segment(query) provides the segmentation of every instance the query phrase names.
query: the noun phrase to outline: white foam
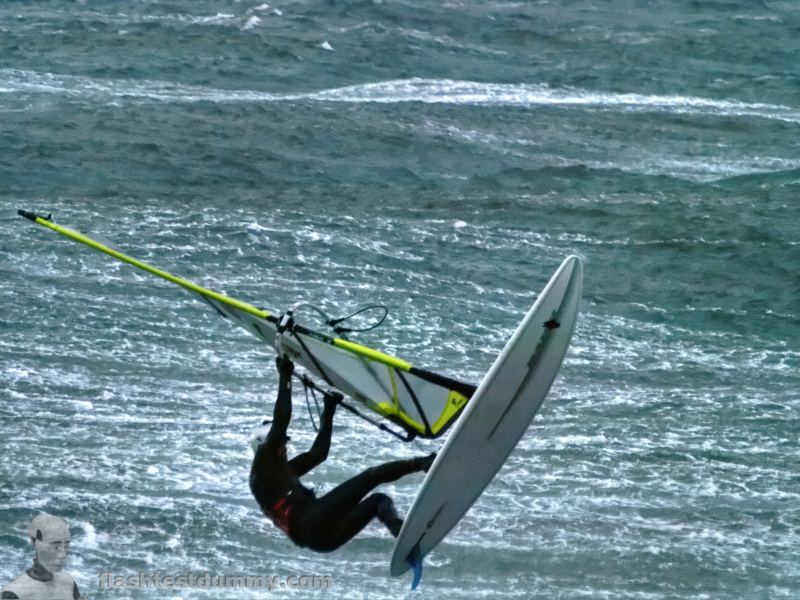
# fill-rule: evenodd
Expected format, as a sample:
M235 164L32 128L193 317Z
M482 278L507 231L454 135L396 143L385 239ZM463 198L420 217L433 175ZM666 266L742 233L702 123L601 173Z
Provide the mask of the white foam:
M254 16L250 16L242 28L244 30L249 30L253 29L258 26L261 22L261 18Z
M83 538L81 539L81 543L84 548L96 549L99 547L98 542L98 535L94 526L90 523L86 521L82 521L75 524L83 530Z
M91 401L79 400L73 400L72 403L75 408L79 410L94 410L94 405Z
M552 88L545 84L515 84L485 83L451 80L435 80L414 78L339 88L306 95L305 98L330 101L389 103L416 102L497 106L571 106L648 111L663 111L677 113L692 113L715 114L727 116L755 116L798 122L800 118L800 111L789 106L712 99L677 95L669 96L628 93L611 93L573 88Z
M205 24L219 24L228 22L231 20L236 18L236 15L227 13L218 13L212 16L188 17L185 20L192 23Z
M800 123L800 109L783 105L744 102L677 95L649 95L633 93L615 93L573 88L552 88L545 84L493 83L415 78L349 86L299 94L275 94L253 90L226 90L148 80L106 80L14 69L0 69L0 93L20 92L65 94L79 96L103 95L115 98L143 99L172 102L267 102L298 101L394 104L416 102L420 103L488 106L581 108L638 112L665 112L671 114L710 115L730 117L754 117ZM222 13L201 19L207 22L233 17ZM320 46L327 50L333 50L326 40Z

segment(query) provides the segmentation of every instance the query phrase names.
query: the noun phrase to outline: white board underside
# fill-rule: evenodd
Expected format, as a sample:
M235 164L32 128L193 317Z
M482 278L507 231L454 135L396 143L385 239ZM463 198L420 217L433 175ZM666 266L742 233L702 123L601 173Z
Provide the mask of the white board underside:
M418 543L421 558L429 553L450 531L470 508L502 466L526 430L541 405L557 374L572 336L582 287L582 266L579 257L570 256L563 262L526 315L484 378L441 449L409 511L395 544L390 571L393 576L400 575L410 568L405 559Z

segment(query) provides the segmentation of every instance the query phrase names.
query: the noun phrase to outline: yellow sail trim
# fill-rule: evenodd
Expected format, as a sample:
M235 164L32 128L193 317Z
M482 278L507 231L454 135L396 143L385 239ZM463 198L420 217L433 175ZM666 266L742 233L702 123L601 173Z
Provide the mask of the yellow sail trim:
M74 230L56 224L40 216L36 216L35 222L73 240L77 241L126 263L178 285L190 291L197 293L261 318L268 318L270 313L247 303L202 287L189 281L147 264L96 241Z
M410 363L365 346L346 340L339 338L335 338L332 343L338 347L399 370L407 372L411 370L412 366Z
M57 224L46 218L23 211L19 213L40 225L48 228L75 241L79 242L123 262L178 285L187 290L263 319L274 318L269 311L258 308L250 304L203 287L182 278L143 262L103 244L77 231ZM329 342L336 346L396 369L408 372L412 367L410 363L365 346L339 338L328 338Z
M451 391L445 408L441 414L438 420L431 425L430 433L435 436L445 427L450 423L468 401L467 397L455 391ZM397 404L395 399L395 403L382 402L377 404L372 405L375 411L385 417L398 419L421 434L427 434L424 424L415 420L409 415Z
M322 344L315 351L336 348L351 357L354 362L340 361L333 355L327 355L331 365L322 367L304 345L296 347L297 352L305 355L301 365L325 379L333 386L363 403L370 409L402 426L410 433L414 432L425 437L437 437L454 421L469 399L463 394L470 386L413 367L411 363L349 340L331 337L297 325L293 331L299 341L301 334L307 335L306 344L313 340ZM74 230L57 224L46 218L27 211L19 211L20 215L59 234L181 287L204 298L224 316L233 316L238 324L268 343L278 331L279 315L198 285L129 256ZM379 369L363 369L363 364L372 362L386 366L386 371ZM409 373L416 376L407 382L401 373ZM398 379L404 379L405 387L398 385Z
M431 425L432 434L436 435L444 427L456 416L469 399L466 396L458 392L451 390L445 408L442 412L439 419Z

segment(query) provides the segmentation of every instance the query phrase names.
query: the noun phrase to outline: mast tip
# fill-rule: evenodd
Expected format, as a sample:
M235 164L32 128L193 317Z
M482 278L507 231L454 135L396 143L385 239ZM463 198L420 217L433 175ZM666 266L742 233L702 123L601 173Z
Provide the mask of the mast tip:
M29 211L19 209L18 212L19 215L28 219L35 222L38 218L42 218L48 221L52 220L51 219L52 215L48 215L46 218Z

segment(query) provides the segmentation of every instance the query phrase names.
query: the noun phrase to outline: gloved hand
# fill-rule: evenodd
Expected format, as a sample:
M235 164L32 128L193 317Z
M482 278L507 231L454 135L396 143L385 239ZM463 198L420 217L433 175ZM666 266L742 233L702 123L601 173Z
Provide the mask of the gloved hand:
M291 377L294 369L294 365L290 358L285 354L276 357L276 367L278 370L281 377L284 378Z
M335 410L336 406L343 400L343 396L336 392L325 392L323 399L324 405L326 410Z

